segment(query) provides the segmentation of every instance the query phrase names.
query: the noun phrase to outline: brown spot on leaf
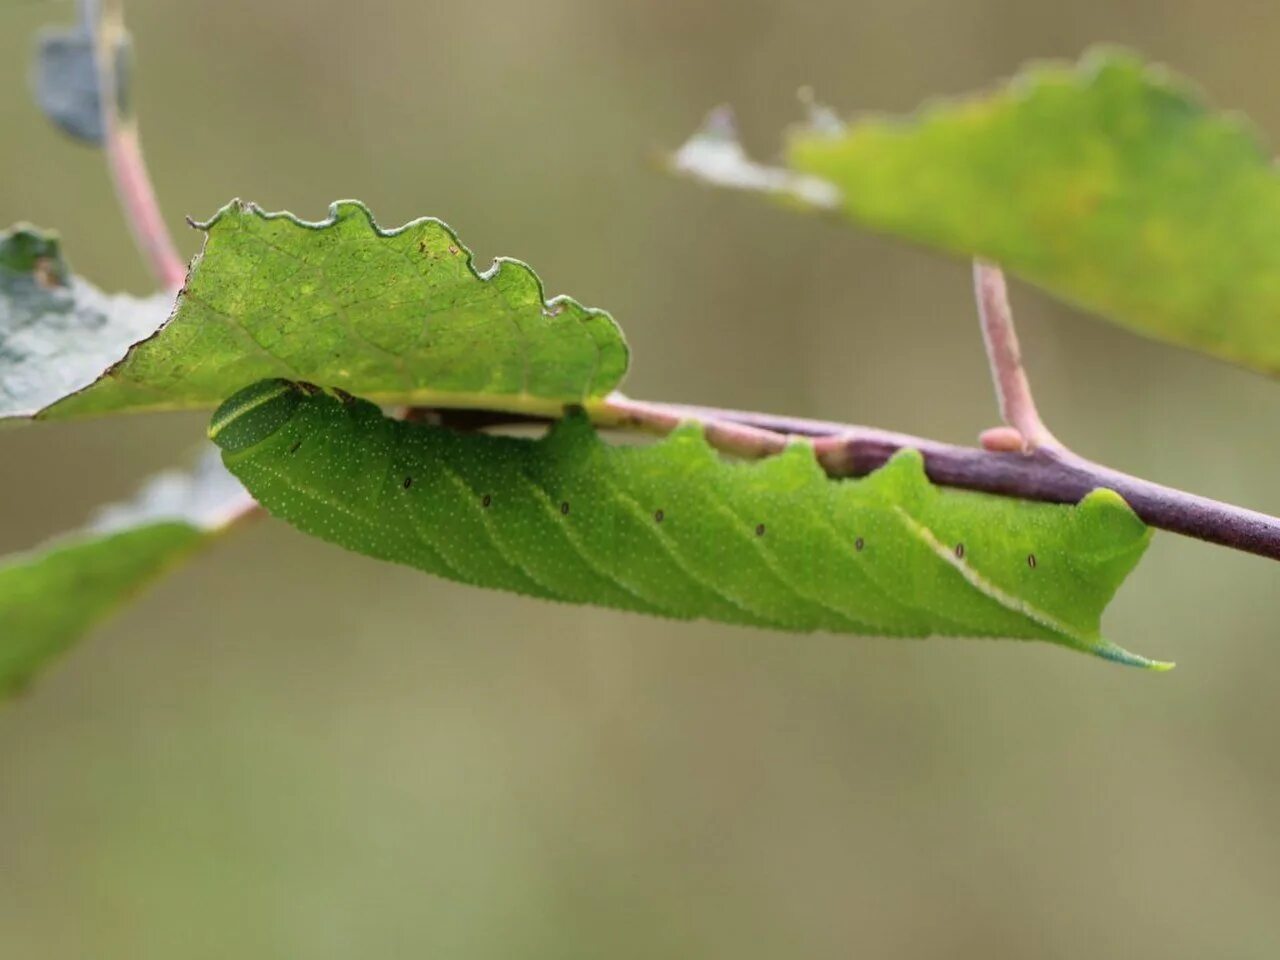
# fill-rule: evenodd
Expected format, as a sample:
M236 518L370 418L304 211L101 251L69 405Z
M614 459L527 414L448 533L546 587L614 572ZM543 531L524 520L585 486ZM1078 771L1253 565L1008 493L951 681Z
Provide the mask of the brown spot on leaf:
M33 267L33 276L37 285L46 290L58 289L62 284L58 270L56 260L50 257L40 257L35 260Z

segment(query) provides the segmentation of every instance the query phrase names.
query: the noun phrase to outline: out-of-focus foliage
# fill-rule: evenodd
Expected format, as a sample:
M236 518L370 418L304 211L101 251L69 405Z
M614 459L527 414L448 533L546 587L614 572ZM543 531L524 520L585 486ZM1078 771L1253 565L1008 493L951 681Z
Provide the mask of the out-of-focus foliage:
M48 405L96 380L109 365L122 358L130 345L156 330L166 315L173 298L160 294L142 300L125 294L108 295L69 271L57 235L21 225L0 233L0 418L33 416Z
M995 94L933 103L909 118L859 117L846 126L824 109L813 110L814 121L792 130L786 145L787 170L751 163L719 120L688 144L677 158L677 168L712 183L778 195L802 206L835 211L856 222L955 253L989 258L1030 281L1144 334L1200 350L1268 373L1280 373L1280 174L1253 131L1237 116L1213 112L1186 81L1126 53L1099 51L1074 66L1034 65Z
M37 36L37 50L31 73L31 82L36 102L48 118L69 136L91 145L102 146L103 137L99 71L95 57L94 40L104 0L79 0L79 17L75 24L65 27L46 27ZM116 87L115 95L118 112L127 113L129 98L129 80L132 51L128 33L121 33L110 73Z
M23 687L34 673L125 600L252 508L252 499L222 467L216 456L206 455L191 473L171 471L151 480L134 501L105 508L86 530L57 539L35 550L0 558L0 698Z

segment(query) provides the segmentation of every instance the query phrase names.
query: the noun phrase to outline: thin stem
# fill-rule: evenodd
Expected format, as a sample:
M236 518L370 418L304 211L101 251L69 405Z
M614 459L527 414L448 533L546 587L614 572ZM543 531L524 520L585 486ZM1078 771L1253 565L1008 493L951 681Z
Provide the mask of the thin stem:
M867 426L703 406L641 401L615 393L590 410L599 428L629 429L664 435L688 420L705 425L709 441L724 452L755 459L778 453L793 437L811 439L824 470L833 477L863 476L885 464L898 450L913 449L923 454L927 476L938 485L1050 503L1077 503L1093 489L1104 488L1118 492L1145 523L1157 528L1280 561L1280 518L1188 493L1107 468L1057 446L1022 452L966 447ZM433 411L414 410L408 419L430 419L458 429L473 429L548 421L552 418L493 411Z
M185 281L186 266L165 224L142 154L136 118L120 101L117 77L117 58L126 40L122 0L95 0L86 4L86 16L96 16L94 45L99 87L99 101L106 154L118 200L137 245L157 280L167 289L178 291Z
M1040 419L1022 362L1020 347L1014 326L1004 275L999 267L975 259L973 270L975 293L984 340L1002 418L1021 438L1023 449L1029 451L1040 448L1061 446ZM996 430L983 435L984 446L991 449L1006 450L1010 445L1009 434Z
M605 425L666 431L680 421L691 420L709 425L708 438L718 447L726 436L733 439L721 447L738 455L761 457L777 451L790 435L812 438L819 460L828 474L834 477L862 476L885 464L899 449L916 449L924 456L926 472L933 483L1035 501L1075 504L1095 488L1108 488L1121 495L1143 521L1157 528L1280 561L1280 519L1147 481L1092 462L1054 444L1023 453L966 447L869 427L706 407L637 401L614 394L604 405L618 414ZM748 431L728 432L731 426L752 428Z

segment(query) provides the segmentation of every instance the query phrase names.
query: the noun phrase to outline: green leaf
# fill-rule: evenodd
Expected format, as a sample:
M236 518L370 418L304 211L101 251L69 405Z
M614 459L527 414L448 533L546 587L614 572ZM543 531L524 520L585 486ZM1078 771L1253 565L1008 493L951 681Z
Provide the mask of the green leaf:
M785 169L766 168L747 159L721 114L675 158L676 169L710 182L778 195L797 205L836 212L850 220L957 254L982 256L1037 285L1144 334L1193 348L1270 373L1280 372L1280 183L1271 155L1238 117L1213 113L1189 84L1124 52L1100 50L1075 65L1034 65L1003 90L969 99L931 104L909 119L865 117L843 126L825 112L788 138Z
M110 364L124 356L130 345L154 331L163 321L173 300L165 294L141 300L127 295L108 295L71 273L62 256L58 236L23 224L0 232L0 418L31 416L63 397L94 382Z
M229 468L269 512L316 536L352 550L463 582L561 601L594 604L682 619L703 618L786 630L915 636L945 634L1045 640L1133 665L1165 668L1103 640L1098 629L1103 608L1144 551L1151 533L1114 492L1097 490L1076 507L1032 503L934 487L926 480L919 452L906 451L866 479L836 481L824 475L810 442L797 440L782 454L750 465L722 460L693 423L648 448L603 444L582 413L561 421L540 441L462 432L386 418L374 404L274 379L234 395L214 416L209 430Z
M171 320L89 388L53 406L44 415L56 418L121 411L212 407L238 389L263 378L279 376L355 391L384 403L491 408L526 413L557 414L566 403L590 405L616 387L625 372L629 353L619 330L608 315L561 296L546 302L540 281L525 263L500 258L488 272L477 273L469 252L445 224L423 218L396 230L382 231L364 206L354 202L335 203L326 222L312 223L235 202L200 227L208 234Z
M88 629L156 577L178 563L252 509L253 501L212 455L206 456L192 472L176 471L156 476L133 502L108 508L84 531L55 540L31 552L0 559L0 697L21 689L39 669L77 640Z

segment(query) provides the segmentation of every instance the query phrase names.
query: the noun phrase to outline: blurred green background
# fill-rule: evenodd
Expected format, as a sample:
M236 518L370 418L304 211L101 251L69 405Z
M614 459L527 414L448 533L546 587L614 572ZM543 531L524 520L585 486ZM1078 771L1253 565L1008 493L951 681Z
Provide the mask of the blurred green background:
M1045 645L792 636L550 605L446 583L356 557L265 520L221 543L111 621L0 715L0 958L660 957L1274 958L1280 950L1280 752L1275 745L1280 567L1163 534L1108 616L1109 635L1142 653L1180 662L1172 675L1143 675ZM500 0L479 4L131 0L142 132L159 194L186 254L197 247L181 216L205 217L235 195L317 219L334 198L361 197L386 226L429 213L453 223L481 261L503 253L530 261L549 288L614 311L634 347L633 394L854 420L965 442L995 420L965 265L859 232L663 178L652 162L722 100L736 105L748 144L768 157L804 83L843 110L908 110L925 98L988 86L1030 57L1075 56L1093 41L1121 41L1198 79L1216 101L1280 132L1275 83L1280 7L1273 3L955 2ZM1017 285L1012 292L1040 402L1056 433L1092 457L1164 482L1278 513L1280 385L1126 334ZM26 79L34 29L75 15L70 2L0 0L0 224L23 218L61 230L75 267L107 288L148 290L97 153L61 139L28 102ZM32 546L185 455L203 434L202 415L14 428L0 435L0 552Z

